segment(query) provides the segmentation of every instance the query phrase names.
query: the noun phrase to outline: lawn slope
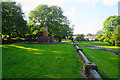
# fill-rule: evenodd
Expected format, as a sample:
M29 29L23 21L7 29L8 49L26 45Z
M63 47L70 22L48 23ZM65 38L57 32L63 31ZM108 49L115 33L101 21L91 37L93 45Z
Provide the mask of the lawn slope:
M79 71L79 65L76 51L72 44L67 44L47 45L43 45L35 44L37 45L29 44L5 44L7 45L0 46L1 47L2 47L2 57L3 66L2 64L3 74L2 78L82 78L82 77Z
M100 74L102 78L118 78L118 55L116 55L110 52L101 50L94 49L90 49L80 46L78 47L82 48L83 52L86 56L88 59L89 60L91 61L89 62L94 62L98 67L99 71L99 75Z

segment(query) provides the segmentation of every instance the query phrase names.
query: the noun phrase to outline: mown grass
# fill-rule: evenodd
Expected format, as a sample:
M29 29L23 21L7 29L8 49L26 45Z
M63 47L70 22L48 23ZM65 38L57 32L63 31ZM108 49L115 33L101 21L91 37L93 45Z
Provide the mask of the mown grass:
M118 78L118 55L116 55L107 51L100 50L94 49L90 49L80 46L78 47L82 48L83 52L86 56L88 59L89 60L91 61L89 62L94 62L98 67L99 71L99 75L100 74L102 78L113 78L111 79L116 78Z
M76 51L72 44L68 44L48 45L43 45L35 44L37 45L29 44L5 44L7 45L2 45L2 71L3 69L2 77L5 78L82 78L82 76L79 71L79 69L80 65L79 65Z
M71 40L67 39L62 39L62 42L73 42Z

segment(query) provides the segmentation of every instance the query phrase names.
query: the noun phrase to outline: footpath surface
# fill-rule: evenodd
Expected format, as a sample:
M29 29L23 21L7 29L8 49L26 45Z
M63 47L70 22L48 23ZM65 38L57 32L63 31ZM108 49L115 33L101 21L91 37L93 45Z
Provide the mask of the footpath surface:
M91 49L98 49L108 51L113 53L117 55L120 55L120 51L111 49L101 46L97 45L93 43L88 43L90 44L95 46L96 47L90 46L86 46L79 44L78 45Z
M90 44L98 47L103 49L103 50L111 52L115 54L120 55L120 51L111 49L101 46L97 45L93 43L88 43Z

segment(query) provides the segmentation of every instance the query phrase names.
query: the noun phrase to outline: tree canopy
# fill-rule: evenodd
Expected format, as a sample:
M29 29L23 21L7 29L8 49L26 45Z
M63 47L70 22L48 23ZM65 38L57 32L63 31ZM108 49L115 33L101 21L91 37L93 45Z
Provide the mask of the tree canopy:
M56 6L41 5L40 5L38 6L34 9L34 10L29 13L29 22L30 26L34 26L31 28L34 30L38 30L38 32L36 33L40 34L39 32L42 27L44 27L44 23L48 24L46 25L48 28L48 35L50 36L65 37L68 35L69 27L69 21L66 16L63 15L63 12L61 8Z
M24 19L23 17L24 15L21 9L21 5L16 3L17 2L2 2L2 27L3 31L2 29L2 34L7 35L9 35L9 38L19 36L24 36L27 31L27 29L28 29L26 25L27 23Z
M103 28L101 32L101 30L98 31L96 35L97 35L98 39L99 40L103 42L104 41L105 42L109 42L111 45L111 42L114 46L116 43L116 47L118 43L120 43L118 40L119 36L118 34L119 28L118 26L120 26L120 17L118 16L111 16L109 17L105 20L103 24ZM101 34L102 33L102 35L98 35Z
M86 35L83 34L80 34L76 35L76 40L79 41L84 40L84 36Z

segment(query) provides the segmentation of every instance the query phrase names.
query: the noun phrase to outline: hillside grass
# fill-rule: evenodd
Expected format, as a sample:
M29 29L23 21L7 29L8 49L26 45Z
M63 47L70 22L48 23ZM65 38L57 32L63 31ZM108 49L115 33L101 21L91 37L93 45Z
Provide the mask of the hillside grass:
M5 78L82 78L82 74L81 76L79 69L80 66L78 62L78 59L76 51L72 44L65 44L49 45L45 45L35 44L37 45L29 44L5 44L1 46L0 47L2 47L2 77Z
M102 78L109 78L113 79L114 78L118 78L118 55L116 55L107 51L100 50L94 49L90 49L80 46L78 47L82 48L83 52L86 56L90 62L94 62L98 67L99 73L100 74Z

